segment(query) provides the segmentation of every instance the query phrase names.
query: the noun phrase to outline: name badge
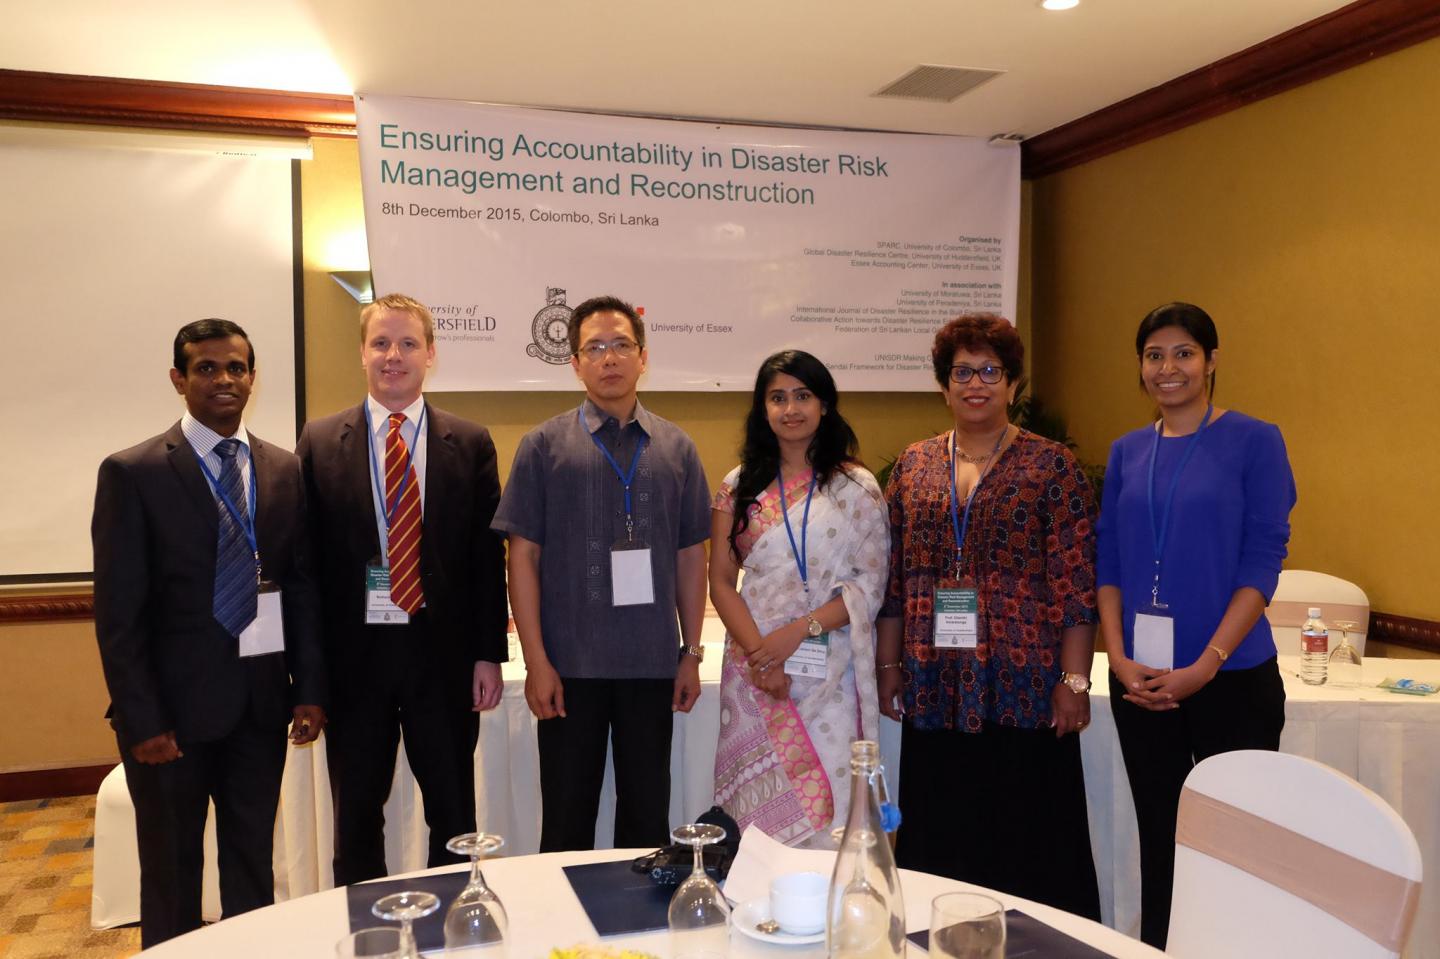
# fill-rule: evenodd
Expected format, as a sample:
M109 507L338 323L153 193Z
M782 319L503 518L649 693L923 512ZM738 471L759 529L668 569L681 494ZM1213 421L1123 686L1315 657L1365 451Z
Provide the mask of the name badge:
M654 603L654 587L651 548L637 542L623 541L613 546L610 554L611 562L612 606L646 605Z
M284 652L283 614L280 590L276 584L267 581L260 584L257 600L257 617L239 635L239 655L243 658Z
M366 566L365 605L365 623L369 625L401 625L409 622L409 614L392 602L390 587L390 573L389 568L373 561Z
M978 590L972 587L937 588L934 599L934 643L937 648L975 649L978 645Z
M1137 611L1134 622L1133 637L1134 659L1141 664L1158 669L1172 669L1174 661L1174 618L1156 607L1150 607L1143 611Z
M789 676L816 679L824 679L828 672L829 634L826 632L817 637L807 637L784 664L784 673Z

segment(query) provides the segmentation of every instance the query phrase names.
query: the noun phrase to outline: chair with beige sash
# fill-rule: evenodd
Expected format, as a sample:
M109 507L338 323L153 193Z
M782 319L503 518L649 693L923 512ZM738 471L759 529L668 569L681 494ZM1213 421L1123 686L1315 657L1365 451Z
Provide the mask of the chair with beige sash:
M1277 648L1281 654L1299 655L1299 631L1307 617L1308 607L1319 607L1331 633L1331 649L1340 642L1340 633L1335 624L1342 622L1356 622L1358 629L1349 632L1350 643L1364 656L1370 606L1367 595L1358 585L1332 575L1316 571L1287 569L1281 571L1277 587L1265 613L1274 634Z
M1219 754L1199 763L1187 778L1179 806L1173 894L1167 953L1179 957L1286 957L1363 959L1399 956L1412 925L1419 900L1422 871L1420 851L1409 826L1380 797L1357 782L1313 760L1277 752L1246 750Z

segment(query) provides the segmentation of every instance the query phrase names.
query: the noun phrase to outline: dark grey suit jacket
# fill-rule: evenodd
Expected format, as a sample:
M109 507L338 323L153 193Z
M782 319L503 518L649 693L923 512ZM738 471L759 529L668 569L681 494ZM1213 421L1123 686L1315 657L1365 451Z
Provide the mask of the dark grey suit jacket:
M473 661L503 662L507 659L504 557L502 540L489 528L500 494L495 447L486 428L427 404L427 445L420 569L434 654L453 664L459 690L468 698ZM380 555L373 496L364 404L307 424L297 446L307 486L314 553L317 561L326 647L336 684L348 668L386 668L384 664L347 663L356 635L364 629L364 573L366 564Z
M326 677L318 625L318 603L307 550L304 486L297 457L250 434L256 484L256 529L263 574L282 588L286 647L284 655L239 658L237 640L215 621L212 610L218 528L218 505L178 421L169 431L107 458L100 466L92 529L95 569L95 622L103 669L112 699L110 718L124 748L173 729L180 744L222 739L245 717L284 726L295 704L327 705Z

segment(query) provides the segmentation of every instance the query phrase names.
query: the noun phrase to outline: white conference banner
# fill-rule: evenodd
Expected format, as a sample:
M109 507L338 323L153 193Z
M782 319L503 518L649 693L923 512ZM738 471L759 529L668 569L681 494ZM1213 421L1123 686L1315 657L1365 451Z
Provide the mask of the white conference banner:
M993 312L1014 320L1018 265L1020 157L1018 147L959 137L774 128L570 113L434 100L364 95L356 98L366 228L376 293L404 292L426 303L436 316L437 362L428 385L435 390L554 390L574 387L565 322L581 299L613 293L643 311L650 359L643 387L654 390L750 390L762 359L790 347L812 352L831 368L842 390L934 390L928 351L936 328L967 310Z

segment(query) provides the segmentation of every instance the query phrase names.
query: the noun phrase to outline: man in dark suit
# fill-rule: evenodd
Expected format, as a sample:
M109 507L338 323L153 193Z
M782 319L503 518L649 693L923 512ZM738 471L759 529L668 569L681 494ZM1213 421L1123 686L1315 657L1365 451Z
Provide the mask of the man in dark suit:
M383 808L391 786L398 742L403 731L407 758L421 790L429 833L429 866L460 861L444 849L450 837L475 830L474 759L480 712L497 706L503 688L499 664L507 658L503 545L489 527L500 495L495 450L487 429L430 406L421 396L425 375L435 358L433 320L427 307L406 296L391 293L361 311L361 357L369 395L359 406L307 424L297 447L311 504L312 543L318 562L326 649L332 695L327 753L335 814L334 880L338 886L386 875Z
M107 458L100 467L93 523L96 631L119 747L135 809L141 869L141 939L145 948L201 926L203 838L209 800L215 801L223 915L228 916L273 903L272 839L285 759L285 726L293 720L292 743L311 743L324 725L325 680L314 586L308 566L303 482L296 456L247 433L241 419L254 379L254 351L240 326L209 318L183 326L175 338L171 379L188 410L169 431Z

